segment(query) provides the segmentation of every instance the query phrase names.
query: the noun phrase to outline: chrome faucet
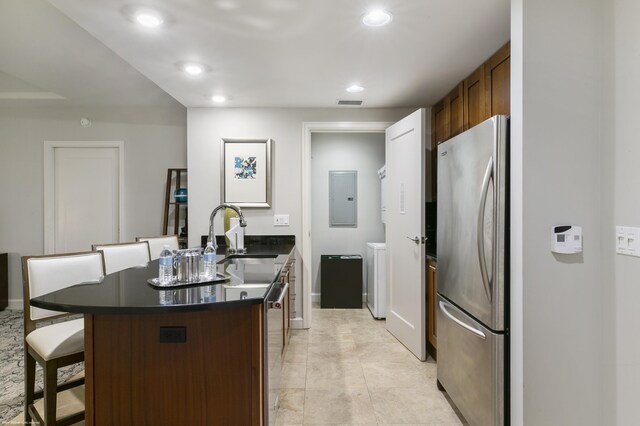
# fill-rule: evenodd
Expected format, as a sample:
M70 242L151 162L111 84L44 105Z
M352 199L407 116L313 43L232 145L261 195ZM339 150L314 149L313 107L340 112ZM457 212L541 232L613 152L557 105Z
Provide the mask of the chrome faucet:
M238 214L239 218L239 225L242 227L246 227L247 223L242 212L240 208L232 204L224 203L215 208L212 212L210 216L208 242L212 243L214 250L218 250L218 246L216 243L214 229L214 219L218 211L229 208L233 210Z

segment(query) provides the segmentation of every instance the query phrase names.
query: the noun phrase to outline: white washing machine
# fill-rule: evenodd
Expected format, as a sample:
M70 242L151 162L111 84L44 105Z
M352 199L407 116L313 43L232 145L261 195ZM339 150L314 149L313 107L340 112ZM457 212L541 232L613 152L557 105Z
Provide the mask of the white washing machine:
M386 270L385 259L386 243L381 243L369 242L367 245L367 255L366 259L367 265L367 305L374 318L383 320L386 316Z

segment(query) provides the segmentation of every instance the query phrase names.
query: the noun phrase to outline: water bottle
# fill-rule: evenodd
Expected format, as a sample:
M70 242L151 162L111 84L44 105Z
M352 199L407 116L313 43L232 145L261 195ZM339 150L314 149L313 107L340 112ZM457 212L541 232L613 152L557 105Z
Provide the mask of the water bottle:
M204 274L207 278L211 278L215 277L216 273L216 253L213 247L213 242L209 241L204 251Z
M165 245L160 255L159 260L159 275L158 279L160 284L164 284L167 285L172 283L173 277L173 256L169 245Z

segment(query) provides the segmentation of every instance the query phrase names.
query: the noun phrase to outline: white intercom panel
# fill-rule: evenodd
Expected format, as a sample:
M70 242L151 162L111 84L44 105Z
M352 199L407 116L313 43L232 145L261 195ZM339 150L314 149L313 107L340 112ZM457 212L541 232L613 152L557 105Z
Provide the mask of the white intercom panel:
M580 226L566 225L552 226L552 238L551 251L555 253L564 254L582 253L582 229Z

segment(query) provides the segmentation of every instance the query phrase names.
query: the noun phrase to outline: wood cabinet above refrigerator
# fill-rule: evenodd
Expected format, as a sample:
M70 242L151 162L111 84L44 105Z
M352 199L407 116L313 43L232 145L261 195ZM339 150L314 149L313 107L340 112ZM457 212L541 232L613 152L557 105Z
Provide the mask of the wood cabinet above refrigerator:
M432 106L432 147L468 129L490 117L498 114L509 115L510 111L510 41L503 46L466 78L458 84L442 99Z

